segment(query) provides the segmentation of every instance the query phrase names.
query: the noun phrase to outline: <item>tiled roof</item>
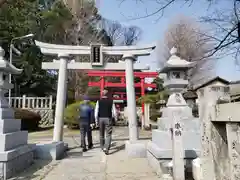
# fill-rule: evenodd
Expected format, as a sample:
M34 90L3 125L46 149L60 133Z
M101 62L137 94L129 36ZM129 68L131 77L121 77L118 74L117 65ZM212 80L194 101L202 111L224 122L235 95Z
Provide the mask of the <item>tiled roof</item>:
M184 93L183 94L184 99L196 99L198 97L196 93L196 92L188 90L189 91L187 91Z

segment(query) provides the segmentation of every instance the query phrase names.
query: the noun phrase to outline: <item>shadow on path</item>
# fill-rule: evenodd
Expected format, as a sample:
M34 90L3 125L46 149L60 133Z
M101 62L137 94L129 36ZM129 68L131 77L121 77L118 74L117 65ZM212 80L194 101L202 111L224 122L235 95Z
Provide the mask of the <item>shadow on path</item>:
M33 164L28 168L26 168L23 172L19 173L13 177L8 180L28 180L42 179L55 167L57 166L59 162L57 161L53 161L55 162L48 160L34 160Z
M129 140L129 137L124 137L126 138L115 138L111 140L113 141L125 141ZM140 137L139 140L151 140L151 137Z
M119 146L116 146L112 148L111 149L109 153L109 155L115 154L116 153L124 149L125 149L125 144L123 144Z
M74 146L68 147L67 151L69 151L79 148L81 149L82 147L80 145L76 145ZM93 148L99 148L99 146L100 148L99 143L93 143Z
M65 158L68 159L84 159L94 157L89 155L89 156L84 155L83 157L83 152L81 151L77 152L75 151L73 152L68 152Z

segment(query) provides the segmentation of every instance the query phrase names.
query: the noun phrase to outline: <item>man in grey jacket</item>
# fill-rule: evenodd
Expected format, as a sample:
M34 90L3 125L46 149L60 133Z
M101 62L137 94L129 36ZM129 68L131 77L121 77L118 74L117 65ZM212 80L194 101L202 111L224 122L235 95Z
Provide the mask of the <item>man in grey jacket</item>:
M109 99L108 93L108 89L104 89L102 98L98 101L97 102L95 108L95 118L96 124L100 125L99 126L100 138L100 145L105 154L107 155L109 151L111 145L112 127L112 119L115 118L116 120L117 116L115 106L113 102L113 100ZM105 130L106 132L106 139L105 136Z

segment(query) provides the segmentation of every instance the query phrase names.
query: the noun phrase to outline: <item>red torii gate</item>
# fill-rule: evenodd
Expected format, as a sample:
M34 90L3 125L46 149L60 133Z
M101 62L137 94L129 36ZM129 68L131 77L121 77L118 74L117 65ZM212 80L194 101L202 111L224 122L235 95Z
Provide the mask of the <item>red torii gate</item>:
M125 76L125 72L123 71L100 71L90 70L86 73L91 77L101 77L101 80L98 82L89 82L88 85L91 86L95 86L100 87L100 92L102 92L105 86L106 87L120 87L124 88L126 87ZM156 84L152 84L154 83L149 84L144 82L145 78L153 78L158 76L158 73L156 72L134 72L134 77L136 77L140 78L140 83L135 83L134 87L141 87L141 96L144 96L145 94L145 88L151 87L152 88L156 88ZM106 82L105 81L104 77L121 77L121 81L120 83ZM144 102L142 105L142 113L144 113ZM119 93L122 94L124 93Z

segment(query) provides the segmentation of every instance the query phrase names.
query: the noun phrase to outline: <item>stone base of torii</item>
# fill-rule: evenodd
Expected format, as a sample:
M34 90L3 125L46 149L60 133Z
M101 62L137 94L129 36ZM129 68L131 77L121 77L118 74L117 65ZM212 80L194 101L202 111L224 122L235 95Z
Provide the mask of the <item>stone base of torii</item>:
M56 157L59 157L64 150L63 135L63 129L64 121L63 123L64 114L63 114L65 106L66 99L67 83L67 69L78 69L89 70L93 69L100 70L125 70L126 78L127 104L128 109L129 127L129 139L126 143L126 148L127 154L131 157L146 157L146 149L145 145L138 140L138 130L136 108L135 92L134 83L134 69L143 69L135 67L138 64L134 64L138 56L145 56L149 55L155 48L155 46L145 46L141 47L137 46L115 46L111 47L107 46L101 46L100 50L102 54L101 57L104 55L117 56L121 56L121 62L115 63L108 63L96 65L92 62L86 63L73 61L69 62L69 57L72 55L91 55L91 46L71 46L63 45L51 44L35 41L36 45L40 48L43 54L58 56L60 60L56 60L53 62L43 62L42 67L44 69L52 69L59 70L58 77L58 84L56 106L54 126L54 131L53 142L45 146L41 146L41 156L44 157L44 154L49 154L49 150L50 151L55 148L54 152Z

